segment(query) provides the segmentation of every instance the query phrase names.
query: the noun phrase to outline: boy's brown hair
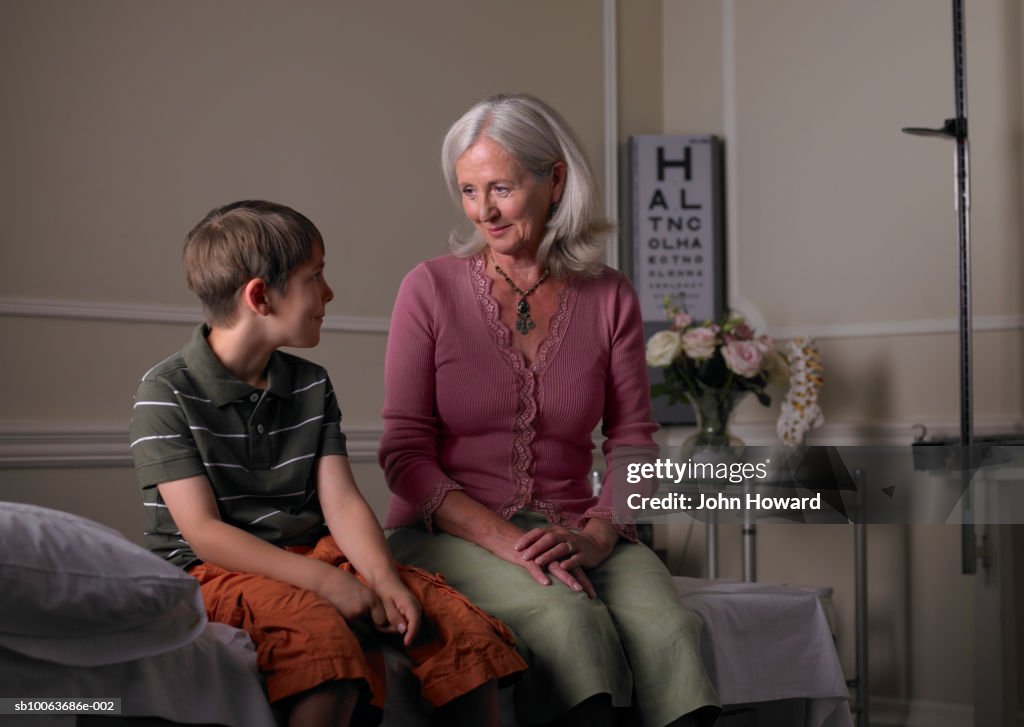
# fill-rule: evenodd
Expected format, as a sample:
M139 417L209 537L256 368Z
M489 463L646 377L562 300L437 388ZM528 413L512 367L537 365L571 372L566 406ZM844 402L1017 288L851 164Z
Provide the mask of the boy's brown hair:
M213 209L187 234L183 254L183 264L188 288L198 296L210 323L227 327L234 323L236 315L237 293L250 279L261 278L273 289L284 293L288 276L294 268L310 258L315 245L322 245L322 236L314 224L305 216L287 206L260 200L244 200Z

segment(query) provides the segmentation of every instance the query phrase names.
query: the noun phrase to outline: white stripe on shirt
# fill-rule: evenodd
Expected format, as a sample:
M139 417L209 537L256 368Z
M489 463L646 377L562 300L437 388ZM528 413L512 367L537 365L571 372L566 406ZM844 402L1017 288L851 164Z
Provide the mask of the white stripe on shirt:
M234 468L242 469L248 471L246 467L238 464L228 463L217 463L207 462L203 462L204 467L211 467Z
M137 444L146 441L150 440L165 439L170 439L179 438L182 436L179 434L171 434L169 435L154 435L140 438L134 441L130 444L130 448L132 448Z
M275 470L282 467L295 462L298 461L315 457L316 452L308 454L293 458L280 463L270 468L271 470Z
M274 435L279 433L296 429L305 425L309 423L323 418L323 415L318 415L302 422L298 424L280 429L268 432L268 436Z
M212 399L203 398L196 396L187 394L178 390L173 390L173 394L204 403L212 403Z
M308 385L294 390L290 393L295 394L303 392L325 382L327 378L323 378Z
M249 525L253 525L265 519L277 514L281 514L281 511L273 511L266 514L250 522Z

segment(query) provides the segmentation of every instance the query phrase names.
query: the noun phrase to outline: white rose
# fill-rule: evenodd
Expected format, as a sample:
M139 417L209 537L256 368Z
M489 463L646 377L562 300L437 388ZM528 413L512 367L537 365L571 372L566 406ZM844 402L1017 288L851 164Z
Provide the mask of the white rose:
M713 357L717 344L717 335L712 329L705 327L698 327L688 330L682 337L682 347L688 357L695 360L705 360Z
M665 367L670 365L678 355L682 348L681 336L678 332L671 330L664 330L655 334L648 340L646 348L646 357L648 365L652 367Z
M751 379L759 373L763 356L757 345L750 341L731 340L723 346L722 354L728 368L738 375Z

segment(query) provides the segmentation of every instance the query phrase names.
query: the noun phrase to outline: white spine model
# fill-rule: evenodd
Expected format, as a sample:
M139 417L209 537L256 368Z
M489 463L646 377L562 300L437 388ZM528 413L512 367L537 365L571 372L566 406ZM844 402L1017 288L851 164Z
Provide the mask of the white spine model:
M786 356L790 370L788 391L781 405L781 409L777 424L777 434L785 445L801 445L808 431L824 424L824 416L818 402L818 395L823 382L821 357L813 338L796 338L788 343Z

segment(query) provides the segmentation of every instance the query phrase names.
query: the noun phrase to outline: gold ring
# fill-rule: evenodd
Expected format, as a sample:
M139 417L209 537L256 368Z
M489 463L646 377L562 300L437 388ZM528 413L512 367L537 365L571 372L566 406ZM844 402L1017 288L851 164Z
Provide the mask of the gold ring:
M568 547L569 555L571 555L575 553L575 549L571 542L569 541L564 541L565 545Z

